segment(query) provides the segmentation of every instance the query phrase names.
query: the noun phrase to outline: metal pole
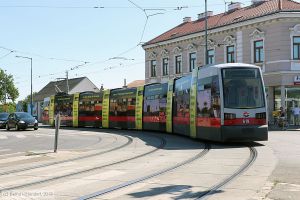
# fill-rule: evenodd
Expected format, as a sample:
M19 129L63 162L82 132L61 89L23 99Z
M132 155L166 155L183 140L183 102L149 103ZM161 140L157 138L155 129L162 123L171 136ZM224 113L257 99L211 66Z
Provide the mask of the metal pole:
M60 114L57 114L55 120L55 134L54 149L54 153L58 152L57 151L58 145L58 137L60 125Z
M4 75L4 82L3 80L4 87L4 91L5 89L4 93L5 97L4 95L4 105L6 105L6 96L7 90L6 83L7 81L6 70L4 70L5 74ZM6 110L5 111L6 113Z
M31 116L33 113L33 102L32 87L32 62L33 58L24 56L15 56L18 58L30 59L31 63L31 71L30 69L31 73L31 91L30 98L30 102Z
M208 26L207 21L207 0L205 0L205 61L206 59L205 63L208 64L208 43L207 30Z
M31 92L30 101L31 115L33 115L33 94L32 89L33 91L32 87L33 89L32 80L32 58L30 58L31 62Z
M66 72L66 78L67 90L67 94L69 94L69 88L68 75L68 69Z

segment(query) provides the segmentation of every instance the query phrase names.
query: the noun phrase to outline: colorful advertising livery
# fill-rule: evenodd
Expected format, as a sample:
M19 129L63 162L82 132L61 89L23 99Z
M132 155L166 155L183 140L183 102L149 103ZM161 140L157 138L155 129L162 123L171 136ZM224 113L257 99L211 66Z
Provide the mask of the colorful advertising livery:
M227 141L259 141L268 139L268 133L265 92L260 68L256 66L252 65L237 63L230 63L204 67L194 70L191 75L171 80L167 83L161 83L151 84L135 88L126 88L107 90L98 93L88 92L69 95L63 94L59 94L50 98L49 113L49 122L53 125L54 119L56 114L60 114L62 120L61 125L70 126L94 127L145 130L173 133L206 140L226 142Z

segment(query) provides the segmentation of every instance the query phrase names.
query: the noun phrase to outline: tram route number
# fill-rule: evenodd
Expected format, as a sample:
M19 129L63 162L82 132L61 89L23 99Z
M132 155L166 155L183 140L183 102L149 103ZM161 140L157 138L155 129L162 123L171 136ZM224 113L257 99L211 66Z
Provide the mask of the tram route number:
M248 119L243 119L243 124L249 124L250 122L250 120Z

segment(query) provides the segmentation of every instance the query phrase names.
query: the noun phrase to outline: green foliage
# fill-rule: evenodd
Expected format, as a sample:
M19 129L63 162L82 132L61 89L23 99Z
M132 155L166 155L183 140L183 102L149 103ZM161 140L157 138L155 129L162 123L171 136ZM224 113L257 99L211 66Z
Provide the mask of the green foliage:
M29 95L31 94L27 95L23 101L24 103L29 104L30 104L31 95ZM34 97L37 93L38 92L33 92L32 96Z
M0 105L0 112L6 112L11 113L16 111L16 104L12 102L10 102L4 105Z
M28 111L28 109L27 105L30 104L31 96L30 94L26 96L24 100L22 100L23 107L23 111L26 112ZM34 97L37 93L38 92L33 92L32 96Z
M5 93L6 95L6 100L9 99L15 102L15 101L19 96L19 92L15 85L14 84L14 80L12 75L6 74L4 70L0 69L0 102L3 103L5 102Z

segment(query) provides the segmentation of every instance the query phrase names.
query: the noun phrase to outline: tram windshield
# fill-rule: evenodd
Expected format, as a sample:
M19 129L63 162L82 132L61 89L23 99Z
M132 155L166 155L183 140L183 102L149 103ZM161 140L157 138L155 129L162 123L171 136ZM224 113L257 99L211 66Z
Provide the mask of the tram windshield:
M237 109L248 108L259 108L265 106L264 98L264 94L262 81L260 73L258 69L250 68L228 68L222 70L223 87L224 93L224 108L233 108Z

